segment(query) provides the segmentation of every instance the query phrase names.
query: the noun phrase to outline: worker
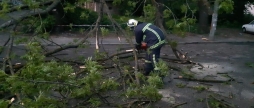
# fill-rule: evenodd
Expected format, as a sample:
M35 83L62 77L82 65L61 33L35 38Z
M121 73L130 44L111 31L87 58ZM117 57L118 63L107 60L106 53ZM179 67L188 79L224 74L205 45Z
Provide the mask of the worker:
M131 28L130 29L134 31L136 42L137 43L135 46L137 50L141 50L146 48L147 47L146 51L145 64L145 71L144 75L147 76L151 73L150 72L159 70L157 66L156 65L157 62L160 57L160 52L163 45L164 47L165 42L165 38L164 34L160 28L150 23L147 23L143 22L133 19L129 19L127 23L127 26Z

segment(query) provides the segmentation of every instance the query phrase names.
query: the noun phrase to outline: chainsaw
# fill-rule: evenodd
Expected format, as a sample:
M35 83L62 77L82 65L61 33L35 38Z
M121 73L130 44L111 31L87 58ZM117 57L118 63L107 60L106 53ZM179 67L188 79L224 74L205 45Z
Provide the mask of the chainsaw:
M139 49L135 49L140 52L145 51L146 51L148 47L147 48L147 43L143 42L142 41L140 48ZM131 50L130 47L126 47L128 48L121 48L120 50L126 50L127 51L125 52L133 51L132 47ZM130 49L128 50L125 49Z

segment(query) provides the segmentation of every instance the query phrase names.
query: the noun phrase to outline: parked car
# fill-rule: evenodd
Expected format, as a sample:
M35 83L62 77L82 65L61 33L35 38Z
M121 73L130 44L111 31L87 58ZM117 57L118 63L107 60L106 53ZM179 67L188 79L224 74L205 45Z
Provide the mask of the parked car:
M247 24L244 24L242 27L242 31L245 32L254 32L254 19L253 21Z

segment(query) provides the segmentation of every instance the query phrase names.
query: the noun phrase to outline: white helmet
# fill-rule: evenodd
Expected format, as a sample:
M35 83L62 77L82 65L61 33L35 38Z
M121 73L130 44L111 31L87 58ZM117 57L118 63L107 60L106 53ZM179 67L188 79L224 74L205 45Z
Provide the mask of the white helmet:
M137 20L133 19L129 19L127 25L129 27L133 27L137 26L138 22Z

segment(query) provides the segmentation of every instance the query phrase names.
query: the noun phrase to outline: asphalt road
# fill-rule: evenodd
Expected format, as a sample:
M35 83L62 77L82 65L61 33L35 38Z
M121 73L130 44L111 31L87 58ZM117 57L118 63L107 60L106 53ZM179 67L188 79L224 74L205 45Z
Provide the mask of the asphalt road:
M201 78L209 77L210 76L214 76L218 79L223 79L223 77L219 77L218 72L223 73L228 73L229 76L236 79L228 85L219 83L206 83L211 85L207 91L210 92L203 92L199 93L195 90L190 88L180 88L176 87L177 84L182 83L188 86L198 86L203 85L198 82L190 81L186 81L175 79L170 82L165 81L165 88L160 90L164 97L163 99L155 104L155 106L165 107L171 103L177 103L186 102L189 104L181 106L184 108L199 108L207 106L204 102L198 102L197 99L203 98L212 91L228 98L229 94L233 94L234 98L229 100L230 103L233 103L239 106L239 108L249 108L254 105L253 103L254 97L254 84L253 86L254 68L244 65L249 62L254 63L254 55L253 57L254 49L253 44L250 43L246 44L227 44L223 43L221 44L184 44L178 45L182 50L188 52L189 57L194 61L202 64L206 67L202 70L197 69L197 67L192 67L191 71ZM73 59L78 60L80 56L87 58L94 55L93 54L95 47L93 44L88 47L83 49L70 49L57 53L58 57L68 60ZM125 45L103 45L104 49L111 54L115 53L119 47L123 48L130 47ZM21 56L25 54L24 45L18 45L13 47L13 52L17 55ZM162 48L162 54L167 54L169 58L175 58L172 52L169 47ZM52 50L56 48L56 46L48 46L47 49ZM22 62L18 59L15 59L14 62ZM5 51L0 56L1 58L4 57ZM171 77L175 77L178 75L177 72ZM176 65L175 63L171 65Z

